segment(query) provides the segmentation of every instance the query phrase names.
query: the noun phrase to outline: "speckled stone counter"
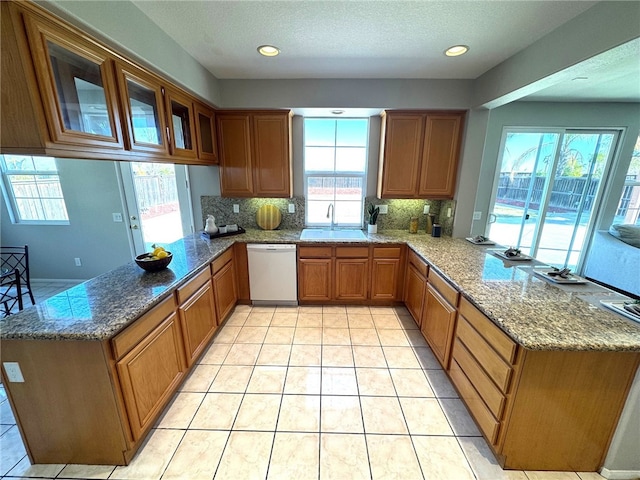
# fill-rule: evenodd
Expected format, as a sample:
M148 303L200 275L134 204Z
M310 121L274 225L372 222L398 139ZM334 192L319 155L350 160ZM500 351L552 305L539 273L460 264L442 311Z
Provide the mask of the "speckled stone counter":
M404 231L385 231L362 240L331 241L341 243L406 243L449 281L466 297L523 347L534 350L601 350L640 351L640 325L587 302L584 298L594 291L591 286L556 286L531 274L527 266L513 262L506 262L490 254L491 247L474 245L464 240L447 237L434 238L423 233L411 234ZM61 339L102 340L113 336L208 264L236 241L263 243L300 243L300 230L281 230L271 231L249 230L244 234L212 240L203 239L198 233L169 245L175 257L167 270L152 274L144 272L133 262L79 285L46 301L0 321L0 338ZM619 298L615 293L596 287L598 296ZM320 239L304 243L327 243Z

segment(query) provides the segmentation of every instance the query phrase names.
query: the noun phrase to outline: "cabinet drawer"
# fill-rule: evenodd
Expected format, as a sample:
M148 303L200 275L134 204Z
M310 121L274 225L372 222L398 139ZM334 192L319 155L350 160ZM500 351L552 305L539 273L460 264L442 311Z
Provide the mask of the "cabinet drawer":
M502 331L496 325L469 302L466 298L462 298L460 302L459 311L465 318L507 362L513 364L515 361L517 345L511 338Z
M176 294L178 302L178 304L182 304L185 301L194 293L199 289L211 278L210 269L206 268L199 273L193 278L183 285L176 290Z
M502 392L507 393L512 373L512 369L491 346L466 320L463 316L459 315L458 317L457 336L464 344L487 374L494 382Z
M419 273L426 277L428 272L428 266L413 250L409 249L408 258L409 264L413 265Z
M373 247L373 258L400 258L401 254L401 247Z
M481 430L492 445L496 444L500 423L496 420L483 401L480 396L466 376L455 359L452 359L449 374L454 384L457 388L464 402L471 412Z
M464 373L467 378L474 387L489 409L496 418L501 419L506 399L502 393L489 378L464 345L457 338L454 343L452 356Z
M298 249L300 258L331 258L332 254L332 248L328 246L299 246Z
M459 294L457 290L456 290L438 274L432 269L430 269L428 275L428 280L431 285L440 293L442 297L446 299L453 307L457 307L458 298Z
M233 258L233 252L231 248L229 248L217 258L212 262L212 275L214 275L225 265Z
M369 248L366 246L362 247L336 247L335 254L336 258L368 258L369 254Z
M170 315L174 312L176 306L173 295L172 295L138 319L112 340L112 346L115 358L117 361L141 341Z

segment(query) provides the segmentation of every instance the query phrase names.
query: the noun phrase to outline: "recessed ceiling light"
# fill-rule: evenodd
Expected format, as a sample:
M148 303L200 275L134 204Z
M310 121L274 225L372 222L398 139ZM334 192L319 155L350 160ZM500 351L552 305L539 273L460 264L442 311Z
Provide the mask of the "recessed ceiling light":
M277 47L270 45L262 45L257 48L257 50L261 55L269 57L273 57L279 55L280 51Z
M331 113L335 115L340 115L346 112L343 110L332 110Z
M455 56L459 56L465 54L469 49L469 47L465 45L456 45L449 48L444 52L446 56L454 57Z

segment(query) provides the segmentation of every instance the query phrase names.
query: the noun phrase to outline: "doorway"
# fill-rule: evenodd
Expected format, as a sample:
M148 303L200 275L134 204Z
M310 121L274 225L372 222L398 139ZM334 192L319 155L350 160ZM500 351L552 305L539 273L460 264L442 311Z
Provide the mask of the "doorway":
M128 217L127 219L132 242L136 255L151 251L153 244L169 244L193 232L193 221L187 171L186 166L166 163L132 162L120 162L124 194Z
M501 144L499 159L488 229L488 236L499 244L519 248L522 252L550 265L562 268L567 267L577 272L581 268L583 248L593 229L594 221L603 191L606 176L609 170L619 135L617 130L555 130L537 131L513 129L505 129Z

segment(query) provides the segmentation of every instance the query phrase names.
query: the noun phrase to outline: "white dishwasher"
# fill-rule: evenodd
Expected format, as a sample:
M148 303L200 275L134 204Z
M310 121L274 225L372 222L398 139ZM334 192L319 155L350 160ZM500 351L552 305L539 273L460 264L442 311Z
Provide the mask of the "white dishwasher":
M255 305L297 305L297 267L296 244L247 244L249 272L250 294L251 301Z

